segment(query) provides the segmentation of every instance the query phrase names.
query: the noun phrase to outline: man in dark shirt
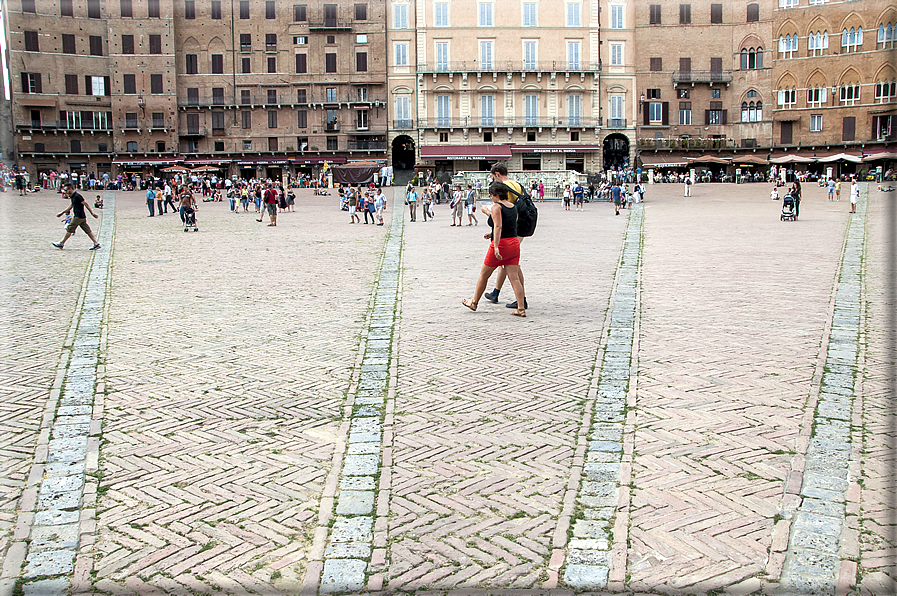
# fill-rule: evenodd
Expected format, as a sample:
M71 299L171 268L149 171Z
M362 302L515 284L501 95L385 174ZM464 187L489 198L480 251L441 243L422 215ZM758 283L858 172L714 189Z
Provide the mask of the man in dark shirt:
M96 250L101 247L91 229L87 223L85 209L96 219L98 218L80 193L76 192L73 184L70 183L65 185L64 190L65 196L70 199L71 203L70 207L56 215L59 217L73 213L72 221L66 226L66 233L62 241L58 243L52 243L52 245L60 249L64 247L65 242L71 237L78 227L82 228L94 244L90 250Z

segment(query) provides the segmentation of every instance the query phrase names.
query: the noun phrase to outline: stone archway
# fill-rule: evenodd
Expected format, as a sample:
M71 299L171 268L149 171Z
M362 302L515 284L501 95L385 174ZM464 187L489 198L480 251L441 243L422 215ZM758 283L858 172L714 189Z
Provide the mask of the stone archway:
M618 133L614 133L605 138L603 144L603 159L602 161L604 170L620 170L631 166L630 157L630 142L628 136Z
M392 163L394 170L404 170L413 169L416 158L415 144L413 139L407 135L401 135L394 138L391 145Z

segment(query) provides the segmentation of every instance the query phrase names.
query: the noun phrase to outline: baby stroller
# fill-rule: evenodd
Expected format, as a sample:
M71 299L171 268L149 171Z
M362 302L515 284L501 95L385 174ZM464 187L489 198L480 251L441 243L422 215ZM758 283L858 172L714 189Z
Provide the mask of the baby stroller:
M185 207L184 210L184 232L188 232L192 226L194 232L198 232L198 229L196 221L195 209L191 207Z
M783 198L783 203L781 217L781 221L796 221L797 218L794 198L789 194Z

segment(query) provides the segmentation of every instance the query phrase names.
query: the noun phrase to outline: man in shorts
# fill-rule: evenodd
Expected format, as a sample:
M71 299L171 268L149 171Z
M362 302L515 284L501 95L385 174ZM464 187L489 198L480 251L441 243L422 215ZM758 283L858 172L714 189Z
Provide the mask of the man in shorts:
M476 217L477 203L477 194L475 190L474 191L469 183L467 189L465 202L465 206L469 221L468 226L474 225L474 226L478 225L478 221Z
M266 186L268 186L264 192L264 200L269 218L271 222L267 227L272 227L276 226L277 213L278 207L278 200L277 191L273 188L273 183L269 181Z
M80 193L76 192L73 184L66 184L64 188L64 195L71 200L71 205L65 210L57 214L58 218L73 212L73 216L71 221L66 228L66 233L61 242L51 244L58 249L63 249L65 243L74 233L79 226L84 231L93 242L93 246L88 250L96 250L101 247L91 229L87 223L85 209L96 219L98 218Z
M518 182L511 180L508 176L507 166L501 163L496 163L492 167L490 172L494 180L502 182L506 185L513 191L508 193L508 200L513 203L516 203L517 197L517 193L523 194L523 188ZM483 295L490 301L497 304L499 293L508 275L503 267L499 267L495 287L493 291ZM516 301L506 304L506 308L518 309L518 302ZM521 268L519 272L521 285L525 282ZM529 307L524 295L524 310ZM522 243L523 238L517 238Z

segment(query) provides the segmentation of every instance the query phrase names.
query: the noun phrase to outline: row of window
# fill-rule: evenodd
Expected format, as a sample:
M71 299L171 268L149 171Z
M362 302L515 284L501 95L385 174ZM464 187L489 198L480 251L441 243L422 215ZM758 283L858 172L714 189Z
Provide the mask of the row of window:
M749 69L762 68L762 48L747 48L742 50L742 69ZM679 71L682 73L688 73L692 72L692 61L690 57L679 57ZM710 60L710 73L722 73L723 58L719 57L712 57ZM651 57L649 60L649 70L658 72L663 70L663 61L662 57Z
M862 49L863 41L863 27L854 28L843 30L841 36L841 52L855 52ZM823 55L823 51L829 48L829 34L827 30L823 31L810 32L807 37L808 56ZM797 33L780 36L778 46L780 57L787 58L795 58L799 48L799 37ZM890 37L888 37L887 29L880 29L878 43L890 43L893 38L893 29Z
M160 18L161 14L160 4L160 0L138 0L138 5L146 7L146 16L150 18ZM100 0L87 0L87 12L88 18L93 18L98 19L102 18ZM120 12L122 17L134 18L133 0L120 0ZM74 0L60 0L60 15L74 17ZM23 13L36 13L36 5L35 0L21 0L21 8Z
M480 1L477 6L477 22L480 27L495 27L495 1ZM567 1L565 5L565 24L569 27L583 27L583 4L579 1ZM449 2L435 1L433 7L433 26L438 27L451 27L451 8ZM522 18L520 24L524 27L539 27L538 10L538 3L523 1L522 6ZM407 5L394 5L393 10L393 28L398 29L409 29L409 14ZM623 29L623 6L611 6L610 27L616 29Z
M861 102L861 84L848 84L838 87L838 97L841 104L852 105ZM894 98L897 87L894 82L880 82L875 84L874 89L875 101L885 103L889 102ZM807 89L807 107L813 107L821 106L828 102L828 88L823 86ZM778 105L787 108L794 108L797 104L797 88L778 90Z
M151 18L160 18L161 14L160 5L160 0L138 0L138 7L146 6L146 17ZM102 19L100 0L87 0L88 18ZM129 18L135 17L133 0L120 0L120 17ZM219 21L222 17L222 0L210 0L210 15L212 19ZM60 16L74 16L74 0L60 0ZM184 0L184 14L186 19L196 19L196 0ZM359 3L354 5L354 20L359 21L367 21L367 4ZM250 0L239 0L239 19L250 19ZM265 0L265 19L276 19L276 0ZM294 21L307 21L306 5L293 5ZM336 19L337 9L337 4L325 4L324 9L324 20ZM36 5L35 0L21 0L22 13L36 13Z
M491 40L479 40L479 59L477 63L478 70L491 70L495 64L496 58L494 52L495 42ZM523 70L535 70L539 68L537 51L539 43L535 40L523 40ZM582 41L567 41L566 46L567 52L567 70L577 70L582 68ZM435 44L436 70L445 72L450 71L449 42L437 41ZM393 66L409 66L409 42L396 42L393 47ZM610 44L611 60L612 65L623 65L623 44Z
M651 4L649 7L649 24L656 25L663 24L663 12L661 4ZM678 19L678 23L683 25L692 24L691 4L685 3L679 4ZM712 3L710 13L710 24L716 24L723 23L723 3ZM759 3L751 3L747 5L747 11L746 22L752 22L759 21Z

